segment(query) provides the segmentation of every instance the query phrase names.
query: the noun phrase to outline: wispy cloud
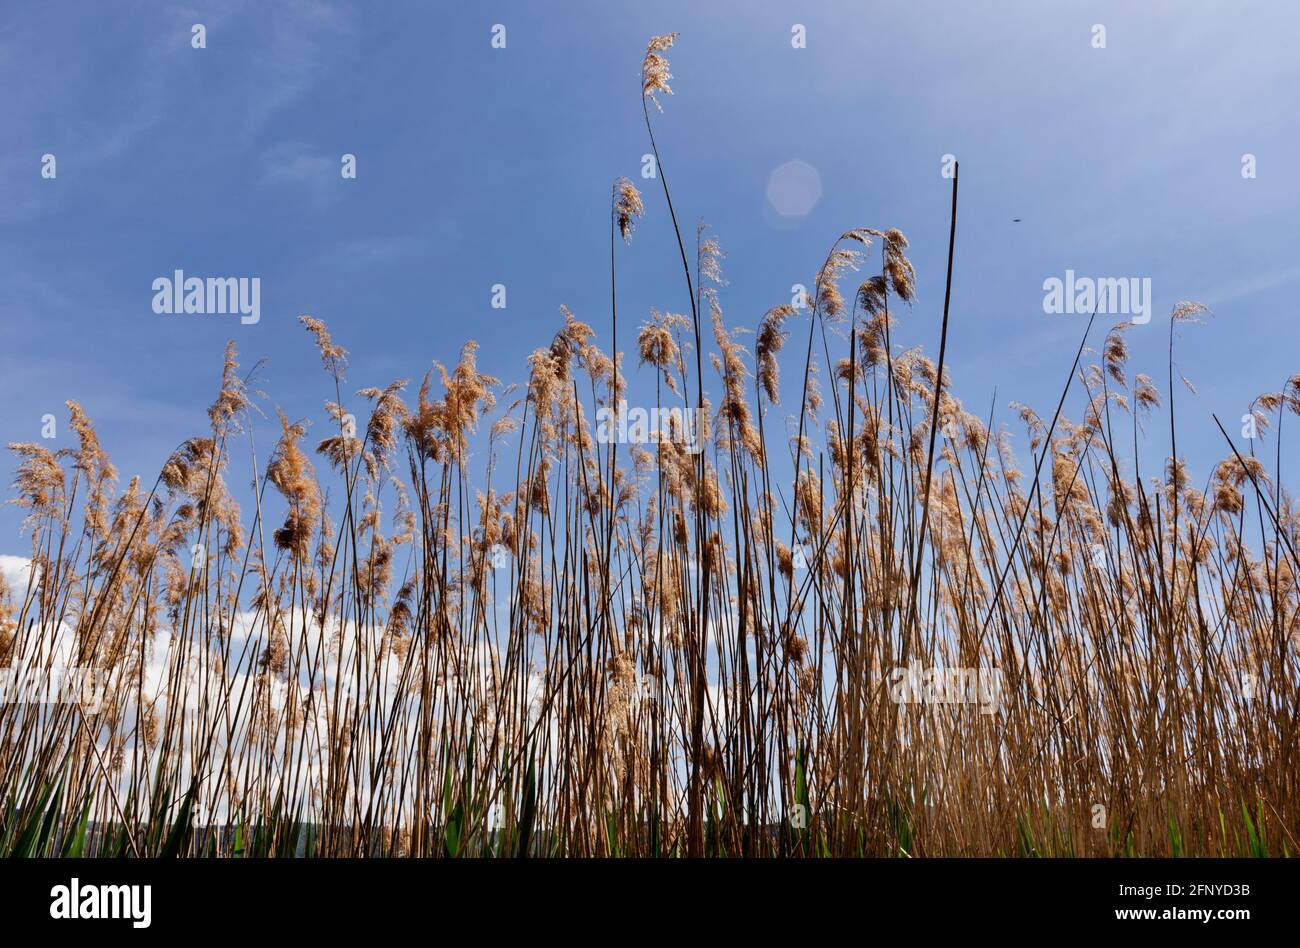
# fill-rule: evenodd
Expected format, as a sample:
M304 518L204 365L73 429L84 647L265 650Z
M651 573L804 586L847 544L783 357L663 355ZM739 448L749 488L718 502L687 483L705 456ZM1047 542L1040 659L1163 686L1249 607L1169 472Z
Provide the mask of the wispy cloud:
M261 47L253 58L254 67L246 76L246 90L249 102L245 132L251 136L259 133L274 114L292 104L308 90L322 73L322 48L327 38L347 35L353 33L353 14L350 5L319 0L295 0L292 2L257 8L267 15L258 35L262 36Z
M427 243L422 239L406 237L371 237L349 241L342 245L335 254L339 263L356 266L368 266L386 263L415 256L424 251Z
M339 177L339 157L322 154L303 142L283 142L266 149L262 154L259 162L261 169L259 181L262 185L276 188L288 185L305 189L316 203L326 204L338 195L334 184Z
M1221 306L1300 280L1300 266L1291 266L1252 276L1243 280L1232 283L1219 292L1204 299L1205 304L1212 307Z

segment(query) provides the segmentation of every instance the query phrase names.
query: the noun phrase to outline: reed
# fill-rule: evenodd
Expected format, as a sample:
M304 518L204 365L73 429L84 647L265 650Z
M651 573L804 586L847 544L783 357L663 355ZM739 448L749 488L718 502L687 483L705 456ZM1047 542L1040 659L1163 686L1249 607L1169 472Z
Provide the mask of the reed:
M242 375L233 343L226 351L207 430L179 444L151 485L134 477L124 487L81 406L68 402L76 449L17 443L13 502L26 510L31 563L25 587L0 590L0 667L93 667L107 678L102 703L0 703L0 851L7 855L258 856L1275 856L1295 853L1300 810L1295 639L1300 629L1300 507L1280 484L1282 417L1300 411L1300 375L1252 405L1259 428L1277 428L1271 462L1232 445L1199 489L1178 453L1173 364L1176 331L1204 309L1183 303L1170 316L1167 453L1148 427L1163 398L1147 374L1130 375L1125 323L1106 330L1094 365L1089 320L1050 420L1013 403L1014 418L967 412L947 376L948 291L939 328L914 317L915 273L899 230L860 227L841 234L818 269L807 311L777 305L758 320L752 357L722 313L722 248L701 229L692 262L677 221L649 106L668 93L670 35L651 39L641 75L643 114L678 246L690 313L653 313L636 331L637 367L621 366L617 265L648 202L624 179L612 191L610 242L611 351L569 311L549 344L533 352L519 388L480 373L472 341L451 369L435 363L411 398L407 380L352 391L347 354L320 320L302 317L325 371L325 437L310 446L307 423L278 414L278 439L264 457L254 441L257 369ZM596 437L595 417L617 411L634 373L661 409L708 419L696 454L673 423L650 443L621 445ZM997 688L951 702L932 690L901 701L899 669L983 670ZM799 404L780 404L782 355L793 332L801 345ZM1021 469L1006 424L1024 425L1032 456ZM899 338L938 336L939 365ZM242 510L227 485L249 478L252 509Z

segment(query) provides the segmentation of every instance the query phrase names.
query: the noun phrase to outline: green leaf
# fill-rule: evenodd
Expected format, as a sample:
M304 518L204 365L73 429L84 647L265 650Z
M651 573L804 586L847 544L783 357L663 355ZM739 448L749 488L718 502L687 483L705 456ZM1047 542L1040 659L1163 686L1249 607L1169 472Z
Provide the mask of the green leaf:
M524 784L523 796L518 825L518 844L516 856L525 859L529 854L537 811L537 796L535 764L533 758L533 750L530 746L529 755L529 764Z
M85 846L89 815L91 806L91 799L88 794L76 831L66 841L62 854L63 858L79 858L83 856Z
M1243 817L1247 832L1249 844L1249 853L1253 856L1258 856L1262 855L1261 841L1244 799L1241 802L1241 808Z
M36 805L28 815L23 827L13 848L9 855L16 858L28 858L35 854L42 832L42 826L46 823L45 816L45 811L53 789L48 786L42 792ZM59 789L61 794L62 783L60 782Z
M197 787L197 783L193 780L183 799L177 819L171 828L161 854L161 858L173 858L181 854L188 843L192 829L192 806Z

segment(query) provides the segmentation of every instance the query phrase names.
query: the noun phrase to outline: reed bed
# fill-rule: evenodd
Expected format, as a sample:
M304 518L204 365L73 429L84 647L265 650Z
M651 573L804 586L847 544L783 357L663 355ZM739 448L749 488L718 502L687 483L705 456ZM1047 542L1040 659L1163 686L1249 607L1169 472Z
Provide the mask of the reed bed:
M900 231L860 227L840 235L817 271L806 309L778 305L755 322L752 353L722 315L721 247L701 229L691 250L678 225L654 130L669 78L670 35L652 39L642 67L642 106L680 256L682 313L654 313L635 330L636 367L597 347L597 331L569 313L516 389L478 371L474 342L419 383L351 389L347 353L318 319L301 318L323 361L326 436L312 448L307 425L280 414L269 454L252 436L264 399L229 345L206 430L180 444L151 485L134 477L123 488L83 409L69 401L75 449L12 443L31 550L26 585L0 591L0 667L92 667L106 677L102 703L0 704L0 852L10 855L249 856L1279 856L1298 850L1296 638L1300 508L1280 484L1282 416L1300 412L1300 375L1250 407L1279 445L1272 460L1223 438L1224 458L1198 487L1177 452L1174 344L1203 307L1181 303L1170 316L1166 389L1128 367L1127 324L1086 327L1050 414L1019 405L972 414L954 395L946 364L948 296L941 328L912 314L916 277ZM996 702L900 701L891 684L898 669L997 671ZM620 179L610 202L610 353L632 336L618 318L617 266L651 197ZM632 374L672 421L642 444L601 438L597 418L619 413ZM939 363L903 342L939 333ZM798 405L780 402L782 368L800 382ZM241 511L227 484L249 477L253 501ZM1027 435L1028 461L1013 455L1011 430Z

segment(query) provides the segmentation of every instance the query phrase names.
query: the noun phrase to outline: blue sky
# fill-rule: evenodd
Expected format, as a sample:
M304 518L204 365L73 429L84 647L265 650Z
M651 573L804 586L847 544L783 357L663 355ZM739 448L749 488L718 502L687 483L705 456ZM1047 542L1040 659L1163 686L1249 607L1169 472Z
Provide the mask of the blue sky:
M643 186L648 214L619 260L622 349L650 309L689 311L661 193L638 175L647 148L639 102L639 65L648 36L675 30L672 89L656 128L683 227L703 217L728 253L723 307L729 324L750 326L814 275L834 236L853 226L900 227L911 241L919 293L896 338L937 353L950 193L939 169L945 152L961 159L961 194L948 359L957 396L982 415L997 388L999 416L1029 453L1006 403L1024 401L1049 416L1078 343L1083 318L1044 314L1042 281L1071 269L1082 275L1151 277L1155 318L1130 332L1130 371L1149 371L1161 388L1169 309L1181 298L1208 303L1216 315L1181 332L1177 362L1201 394L1179 391L1180 443L1199 482L1227 449L1209 417L1215 411L1234 435L1250 399L1299 371L1295 304L1300 268L1294 247L1300 192L1296 170L1299 7L1283 3L1055 3L675 2L650 3L11 3L0 17L0 442L39 440L42 414L58 414L61 446L70 444L63 401L80 400L124 477L152 478L179 441L204 432L227 338L235 339L245 365L269 358L259 386L292 417L323 419L321 402L332 395L298 314L319 316L351 352L350 388L421 377L435 358L451 364L467 338L480 341L482 370L522 382L527 353L550 342L563 302L607 339L609 185L621 174ZM193 276L260 276L262 321L154 315L151 281L180 267ZM796 160L817 169L822 196L806 215L781 216L767 199L772 170ZM0 511L0 553L23 553L16 508ZM342 154L357 155L357 180L340 178ZM191 24L207 26L207 49L190 48ZM41 155L57 156L57 179L41 179ZM1258 178L1242 179L1242 154L1256 155ZM490 308L495 283L507 286L507 309ZM807 49L790 47L794 23L806 26ZM506 25L506 49L490 47L494 23ZM1106 25L1106 49L1091 47L1093 23Z

